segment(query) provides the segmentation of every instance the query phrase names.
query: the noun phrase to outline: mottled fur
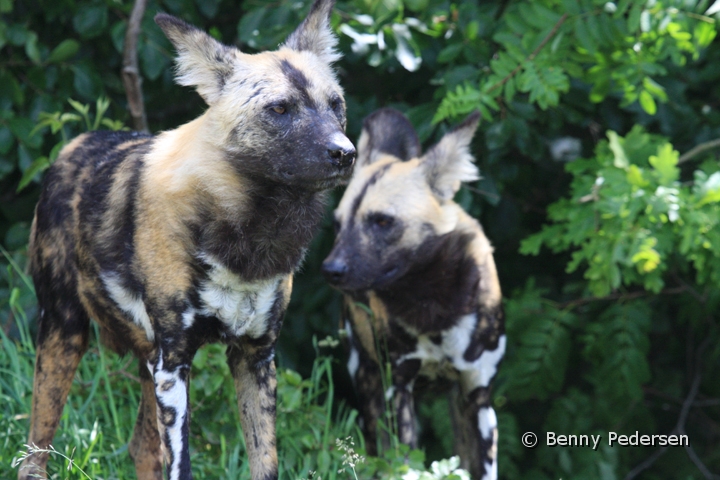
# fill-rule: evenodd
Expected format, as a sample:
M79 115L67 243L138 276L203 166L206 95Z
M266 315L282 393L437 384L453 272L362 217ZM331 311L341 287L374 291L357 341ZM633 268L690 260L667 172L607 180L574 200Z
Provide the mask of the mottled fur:
M346 107L330 63L337 58L328 20L333 0L316 0L307 18L278 51L249 55L221 44L203 32L167 14L158 14L156 21L178 50L178 82L196 88L210 108L198 119L155 137L127 132L93 132L78 137L65 147L45 178L31 234L31 268L40 307L37 358L29 442L45 448L51 443L78 363L87 348L90 318L99 324L103 343L120 354L131 352L139 358L142 399L133 437L128 447L140 479L161 479L164 461L169 479L190 479L188 384L192 359L198 348L209 341L228 343L228 361L235 380L252 479L277 479L274 347L291 291L293 271L298 267L323 212L325 190L348 180L354 160L354 147L344 134ZM19 473L20 480L42 475L47 459L39 454L27 458Z
M361 405L364 433L369 451L373 453L378 442L386 442L378 425L386 408L393 408L400 440L415 447L417 442L412 388L417 377L448 378L457 382L451 401L456 437L456 451L475 479L497 479L497 421L490 403L490 386L505 350L505 339L501 295L491 247L479 224L451 200L461 183L479 178L469 146L479 120L475 114L442 138L439 143L421 156L419 140L408 120L396 110L382 109L367 117L358 145L358 165L335 214L337 237L332 251L322 266L328 280L345 293L345 325L350 341L349 367ZM382 370L384 361L391 362L390 390L383 391Z

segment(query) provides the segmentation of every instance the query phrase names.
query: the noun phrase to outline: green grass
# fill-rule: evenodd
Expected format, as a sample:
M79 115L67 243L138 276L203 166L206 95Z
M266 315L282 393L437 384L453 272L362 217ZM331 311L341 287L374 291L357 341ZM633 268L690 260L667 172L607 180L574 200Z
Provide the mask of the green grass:
M318 342L313 339L316 355L310 376L306 378L289 369L278 368L277 436L280 480L351 480L361 478L401 479L413 468L410 478L458 480L462 477L427 472L421 477L416 476L424 469L424 453L399 444L396 439L379 458L365 458L363 441L358 425L358 412L342 404L336 404L332 370L336 362L332 357L319 354L321 346L337 347L337 340L328 339ZM130 356L122 358L98 345L98 328L93 324L90 347L79 366L57 431L49 451L48 474L52 479L135 479L134 467L127 448L134 426L139 403L138 361ZM27 440L31 403L35 350L29 326L37 308L32 284L22 269L23 255L18 253L12 255L2 249L3 255L9 264L0 274L7 288L0 288L0 315L4 318L0 336L0 479L17 478L17 461L28 451ZM234 386L225 358L224 346L215 344L203 347L195 357L191 374L190 391L191 416L190 441L193 474L196 479L227 479L250 478L237 407Z
M53 445L59 454L51 454L47 473L68 479L83 478L134 478L134 467L127 451L127 443L131 437L139 401L139 386L137 382L137 360L108 353L94 341L79 367ZM311 378L303 379L293 371L280 369L278 373L278 412L277 427L281 479L309 478L311 471L322 472L323 480L351 478L351 473L343 473L342 453L334 446L337 438L360 437L357 427L357 412L341 406L337 408L333 404L332 359L320 356L315 362ZM191 422L191 458L195 478L249 478L232 379L225 362L224 347L210 344L199 352L194 363L190 396L193 407ZM25 449L31 401L34 349L25 328L23 339L12 340L1 331L0 370L0 478L15 478L18 472L11 464ZM71 457L75 468L68 469Z

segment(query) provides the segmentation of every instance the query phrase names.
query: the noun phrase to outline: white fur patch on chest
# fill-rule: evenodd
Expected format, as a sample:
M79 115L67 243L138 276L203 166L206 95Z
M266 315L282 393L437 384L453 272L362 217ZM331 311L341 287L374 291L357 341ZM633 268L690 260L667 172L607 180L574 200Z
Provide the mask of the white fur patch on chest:
M505 352L506 340L506 335L500 336L497 347L493 350L486 350L475 360L470 362L464 359L464 354L470 345L477 322L477 316L473 313L460 318L456 325L442 334L440 343L435 343L426 335L418 335L415 351L402 356L398 362L411 359L418 359L422 361L421 373L431 377L440 376L449 376L448 368L459 372L466 391L470 391L477 387L487 387L497 372L498 366Z
M211 266L207 279L202 284L199 291L202 307L201 314L214 316L230 328L233 335L238 336L248 335L254 338L262 336L267 330L267 321L272 308L275 303L279 284L285 275L281 275L268 279L249 282L242 279L219 262L211 257L204 255L203 260Z
M102 272L99 276L111 298L118 306L122 310L132 318L133 322L144 329L148 340L153 342L154 338L154 331L143 301L139 295L123 287L119 275L113 272Z

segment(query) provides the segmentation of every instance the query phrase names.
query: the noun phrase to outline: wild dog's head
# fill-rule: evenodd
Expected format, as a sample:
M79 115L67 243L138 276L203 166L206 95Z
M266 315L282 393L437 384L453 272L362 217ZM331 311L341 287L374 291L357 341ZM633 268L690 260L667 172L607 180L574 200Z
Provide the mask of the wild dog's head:
M335 50L337 40L330 28L329 19L334 0L315 0L308 16L277 51L246 55L236 48L223 45L195 27L167 14L158 14L154 19L177 49L177 80L181 85L194 86L209 106L206 116L211 123L212 138L206 139L225 152L227 158L243 175L318 190L334 186L346 180L351 173L356 150L345 134L346 118L343 94L331 66L340 56Z
M343 290L350 291L383 288L406 274L410 267L426 260L433 252L434 240L452 231L458 220L452 199L463 181L478 179L478 171L469 150L469 146L479 121L479 115L474 113L421 156L419 139L408 120L400 112L390 109L380 109L365 119L358 146L359 154L354 174L335 213L336 242L333 249L322 265L323 272L330 283Z

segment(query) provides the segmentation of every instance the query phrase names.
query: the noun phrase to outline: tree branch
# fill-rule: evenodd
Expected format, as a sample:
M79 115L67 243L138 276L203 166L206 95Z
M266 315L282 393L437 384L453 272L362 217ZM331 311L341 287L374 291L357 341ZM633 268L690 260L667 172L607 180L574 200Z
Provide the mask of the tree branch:
M694 147L690 150L679 157L678 164L683 163L705 152L705 151L720 147L720 139L716 139L710 141L699 144Z
M142 92L142 80L139 73L137 53L137 42L140 31L142 19L146 8L147 0L135 0L131 15L128 21L124 45L122 76L134 129L143 132L149 133Z

